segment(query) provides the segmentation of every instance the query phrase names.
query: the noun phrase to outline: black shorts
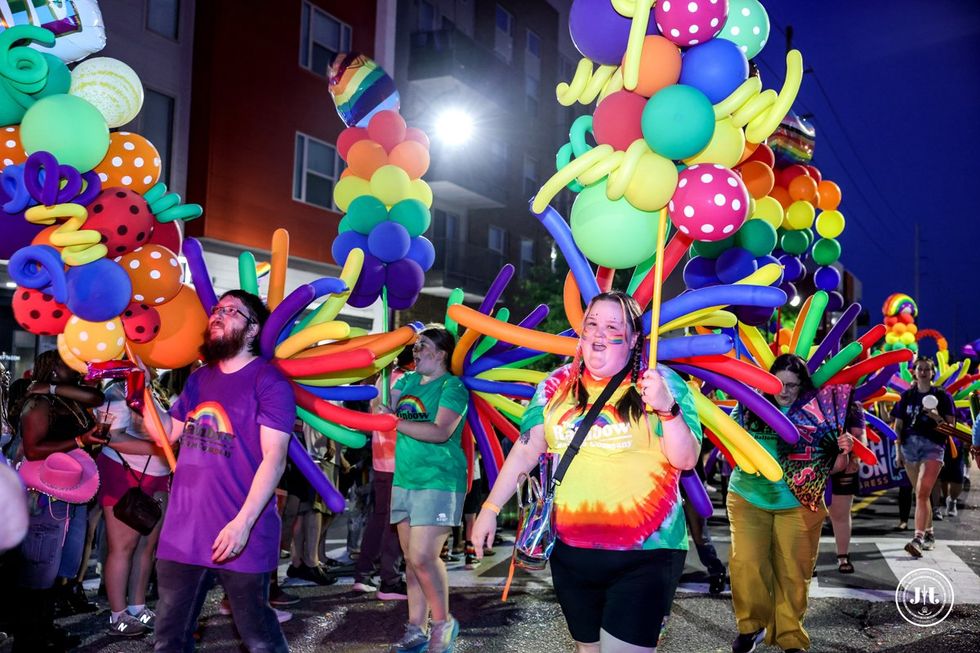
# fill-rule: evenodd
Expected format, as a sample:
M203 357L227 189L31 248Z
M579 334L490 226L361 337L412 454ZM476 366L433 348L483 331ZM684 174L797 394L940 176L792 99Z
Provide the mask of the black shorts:
M465 496L463 507L463 515L479 513L483 502L484 494L483 488L480 479L475 479L470 490Z
M656 646L665 616L669 611L684 565L687 551L670 549L635 551L613 551L572 547L557 541L550 560L555 591L573 640L583 643L594 643L600 641L600 629L632 645L646 647Z
M859 487L857 472L851 473L840 472L842 473L831 474L830 479L831 480L832 492L835 495L856 495Z

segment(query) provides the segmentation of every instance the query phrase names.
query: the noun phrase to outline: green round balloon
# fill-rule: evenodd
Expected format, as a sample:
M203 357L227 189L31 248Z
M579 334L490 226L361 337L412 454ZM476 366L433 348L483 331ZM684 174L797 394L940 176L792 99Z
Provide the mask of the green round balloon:
M354 229L351 225L347 215L344 215L341 219L338 225L338 234L344 233L348 231L352 231Z
M678 160L690 157L704 149L714 133L715 119L713 107L706 95L699 90L689 85L676 84L665 87L653 95L647 102L641 115L641 128L644 139L653 151L669 159Z
M749 251L756 257L770 255L777 243L777 236L776 229L764 220L754 219L745 222L736 234L736 243L741 247Z
M617 269L629 268L640 264L655 253L657 242L657 212L646 212L635 208L624 198L613 201L606 198L606 181L603 180L584 189L579 193L571 209L570 225L574 241L590 261L601 266Z
M804 253L808 246L807 238L803 231L786 231L782 236L780 245L783 250L787 253L795 255L800 255Z
M814 234L811 228L801 229L800 231L806 239L806 248L809 248L814 241Z
M46 151L55 156L59 163L72 166L80 172L87 172L99 164L105 156L109 146L109 133L106 121L99 110L82 98L65 94L59 94L42 98L26 111L21 124L20 136L25 152L29 155L39 151Z
M411 237L415 237L420 236L426 232L429 227L431 220L431 215L428 208L420 201L416 199L407 199L399 202L392 206L388 217L393 221L405 227Z
M735 245L735 235L733 235L718 241L701 241L695 240L691 247L695 255L710 259L717 259L722 253Z
M762 51L769 37L770 31L770 21L766 10L758 0L729 0L729 9L727 19L718 37L735 43L748 59L752 59Z
M372 195L361 195L350 202L345 218L348 222L352 230L365 235L369 234L376 225L388 219L388 211L384 203Z
M816 241L811 251L811 256L813 260L817 265L824 266L831 265L837 261L841 254L841 246L837 240L830 238L821 238Z

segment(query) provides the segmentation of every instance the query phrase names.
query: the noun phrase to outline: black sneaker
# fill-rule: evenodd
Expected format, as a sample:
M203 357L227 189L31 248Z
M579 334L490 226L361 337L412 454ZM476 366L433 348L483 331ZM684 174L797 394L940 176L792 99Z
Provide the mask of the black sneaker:
M708 590L710 595L720 595L724 590L726 582L724 573L710 576L709 579Z
M337 577L328 575L323 567L312 567L305 565L296 566L290 565L287 570L287 577L297 580L305 581L316 585L325 586L337 583Z
M917 558L922 557L923 540L916 536L909 543L905 545L904 550L909 553L912 557Z
M757 648L758 644L762 642L766 634L766 629L764 628L753 633L743 634L739 634L732 643L732 653L749 653L753 651Z
M297 604L301 600L298 596L290 594L280 589L279 591L274 594L270 594L269 603L273 606L288 606Z
M391 601L396 600L407 600L407 587L404 581L388 584L383 582L380 586L377 593L377 598L380 600Z
M921 547L923 551L930 551L934 549L936 541L935 536L933 532L927 531L924 536Z

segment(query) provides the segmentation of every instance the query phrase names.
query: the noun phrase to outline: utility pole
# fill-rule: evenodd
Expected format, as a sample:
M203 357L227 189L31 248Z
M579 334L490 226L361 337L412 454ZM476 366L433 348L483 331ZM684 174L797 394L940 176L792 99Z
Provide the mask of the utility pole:
M918 220L914 224L913 239L914 237L914 264L913 271L914 277L913 282L914 294L914 298L917 303L921 301L920 292L920 226Z

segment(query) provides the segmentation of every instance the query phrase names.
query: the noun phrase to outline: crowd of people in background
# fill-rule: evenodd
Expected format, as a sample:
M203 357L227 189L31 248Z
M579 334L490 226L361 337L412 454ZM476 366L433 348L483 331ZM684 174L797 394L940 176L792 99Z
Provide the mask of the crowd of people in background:
M68 651L79 638L54 623L58 616L94 612L93 593L106 605L105 628L114 637L154 635L157 651L192 651L203 602L216 581L224 587L219 610L231 616L248 650L288 651L281 625L299 599L286 584L328 586L349 575L355 592L406 604L405 632L392 634L391 652L452 651L461 624L452 615L447 562L476 570L500 543L498 517L523 475L532 474L542 455L565 454L577 428L611 379L618 381L602 412L624 428L606 432L615 442L589 436L555 495L557 541L550 562L556 594L579 652L654 650L667 619L692 538L712 595L730 586L735 615L733 652L750 651L763 640L792 652L811 646L803 622L822 529L832 528L840 574L854 573L850 550L852 497L859 493L859 465L851 443L867 441L861 405L852 406L829 477L832 502L804 506L785 484L713 463L684 380L667 368L643 369L640 312L631 296L615 292L597 296L588 307L576 357L541 383L526 410L519 440L513 445L492 489L482 480L477 456L470 485L461 440L469 393L451 370L455 340L444 327L428 326L385 374L365 380L379 387L378 400L348 403L348 408L397 416L396 430L370 433L370 447L344 448L297 419L289 382L257 353L256 342L269 311L255 295L233 290L220 298L211 315L199 367L168 371L157 379L146 369L161 423L135 409L123 379L87 382L53 350L39 354L28 376L3 383L3 462L0 466L0 551L0 630L14 635L14 651ZM968 447L953 451L937 426L955 421L951 397L933 384L933 361L920 357L913 366L915 382L894 407L896 465L904 468L911 485L899 489L900 529L908 528L914 498L913 536L905 551L917 558L935 546L933 520L957 517ZM720 493L733 540L727 573L708 532L708 521L682 499L678 475L689 468ZM338 516L285 455L290 438L297 438L347 500L345 546L327 536ZM814 389L805 364L799 357L783 355L771 367L784 389L767 400L786 413ZM777 458L777 435L749 409L738 405L731 416ZM165 437L179 452L179 464L173 474L159 443ZM623 520L621 507L643 506L635 519ZM94 568L99 590L83 588Z

